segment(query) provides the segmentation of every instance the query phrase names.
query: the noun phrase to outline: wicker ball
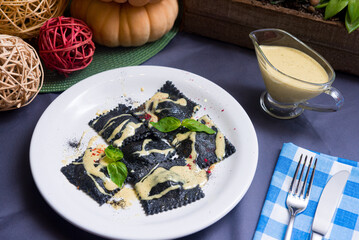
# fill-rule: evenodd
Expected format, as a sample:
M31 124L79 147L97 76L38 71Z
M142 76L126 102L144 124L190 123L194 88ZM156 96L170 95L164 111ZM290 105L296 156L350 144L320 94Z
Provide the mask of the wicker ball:
M39 54L47 68L52 70L56 70L61 74L67 75L72 72L85 68L91 63L95 49L95 46L92 40L92 31L83 21L70 17L65 17L62 16L50 19L42 26L40 30L38 43L39 47Z
M0 3L0 34L7 34L17 36L26 39L30 38L37 37L40 28L46 20L55 17L62 15L69 1L70 0L2 0Z
M15 36L4 35L0 35L0 111L4 111L19 108L27 105L34 99L42 87L44 75L40 59L37 54L34 48L20 38Z

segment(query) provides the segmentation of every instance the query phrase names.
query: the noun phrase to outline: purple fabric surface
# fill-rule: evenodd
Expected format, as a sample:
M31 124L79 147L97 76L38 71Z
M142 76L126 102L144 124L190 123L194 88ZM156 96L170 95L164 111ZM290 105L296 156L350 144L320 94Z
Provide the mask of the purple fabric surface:
M292 142L305 148L324 153L358 161L359 157L359 95L359 82L358 77L342 73L337 73L337 77L333 85L341 91L345 98L344 107L337 113L323 113L306 111L298 118L291 120L278 120L269 116L262 111L259 104L259 97L264 88L254 51L229 44L185 33L179 33L169 45L157 55L143 65L157 65L178 68L200 75L216 83L230 93L244 108L253 122L257 134L259 147L259 156L257 170L251 186L242 200L233 210L220 220L207 228L181 239L204 239L208 240L229 239L252 239L270 181L283 142ZM65 220L52 209L41 196L35 185L30 171L29 158L29 149L32 133L38 120L45 109L59 94L40 94L29 106L20 109L6 112L0 112L0 158L1 162L0 175L0 239L101 239L96 236L79 229Z

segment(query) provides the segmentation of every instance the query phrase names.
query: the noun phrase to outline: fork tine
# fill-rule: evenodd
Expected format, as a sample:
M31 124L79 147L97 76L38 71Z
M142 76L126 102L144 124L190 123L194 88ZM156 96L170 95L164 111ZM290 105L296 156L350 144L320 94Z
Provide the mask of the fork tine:
M296 170L294 175L289 189L289 193L291 193L293 189L293 186L297 176L298 170L301 164L303 154L301 154L300 159L297 165Z
M305 156L305 160L303 166L301 170L300 177L299 176L298 181L296 189L295 194L297 194L299 189L300 184L302 181L302 177L305 170L305 168L307 160L307 156ZM303 184L302 185L303 187Z
M285 240L290 240L293 228L294 219L296 215L304 211L307 207L309 202L308 197L310 193L316 168L317 158L315 160L313 169L311 173L309 184L304 198L301 197L304 193L307 182L309 175L310 168L313 161L313 157L310 158L309 165L310 166L306 167L306 162L309 157L305 156L304 164L301 168L301 172L298 180L296 179L303 157L303 153L299 159L293 179L286 199L286 203L290 216L290 218L286 232ZM302 182L302 178L305 170L306 171L304 179L305 178L304 182ZM297 188L295 194L293 194L293 187ZM300 195L297 194L300 187ZM295 187L295 180L297 185Z
M317 162L317 158L316 157L314 164L314 165L311 176L309 185L308 186L308 187L305 198L307 198L309 196L311 189L314 177L316 166Z
M310 159L310 160L307 170L303 184L300 195L298 196L304 196L304 192L306 187L307 181L311 166L313 158L312 156Z

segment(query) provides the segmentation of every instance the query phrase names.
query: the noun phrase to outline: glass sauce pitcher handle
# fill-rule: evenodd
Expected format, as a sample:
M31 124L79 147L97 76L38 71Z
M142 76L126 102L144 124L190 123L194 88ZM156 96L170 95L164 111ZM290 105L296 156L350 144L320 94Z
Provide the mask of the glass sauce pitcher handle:
M344 103L344 98L340 91L337 89L333 87L330 87L330 88L323 92L326 94L330 96L334 99L335 103L331 105L317 104L306 102L300 103L298 106L304 109L309 110L324 112L333 112L337 111L341 108Z

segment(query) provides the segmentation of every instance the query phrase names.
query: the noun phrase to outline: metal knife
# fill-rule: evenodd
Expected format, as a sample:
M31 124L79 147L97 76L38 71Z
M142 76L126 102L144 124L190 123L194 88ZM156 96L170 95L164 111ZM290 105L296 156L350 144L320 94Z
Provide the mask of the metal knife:
M311 240L317 240L322 239L329 229L332 218L341 198L342 193L346 184L348 178L350 174L348 171L344 170L337 173L329 180L324 189L322 193L317 207L312 226L312 235Z

